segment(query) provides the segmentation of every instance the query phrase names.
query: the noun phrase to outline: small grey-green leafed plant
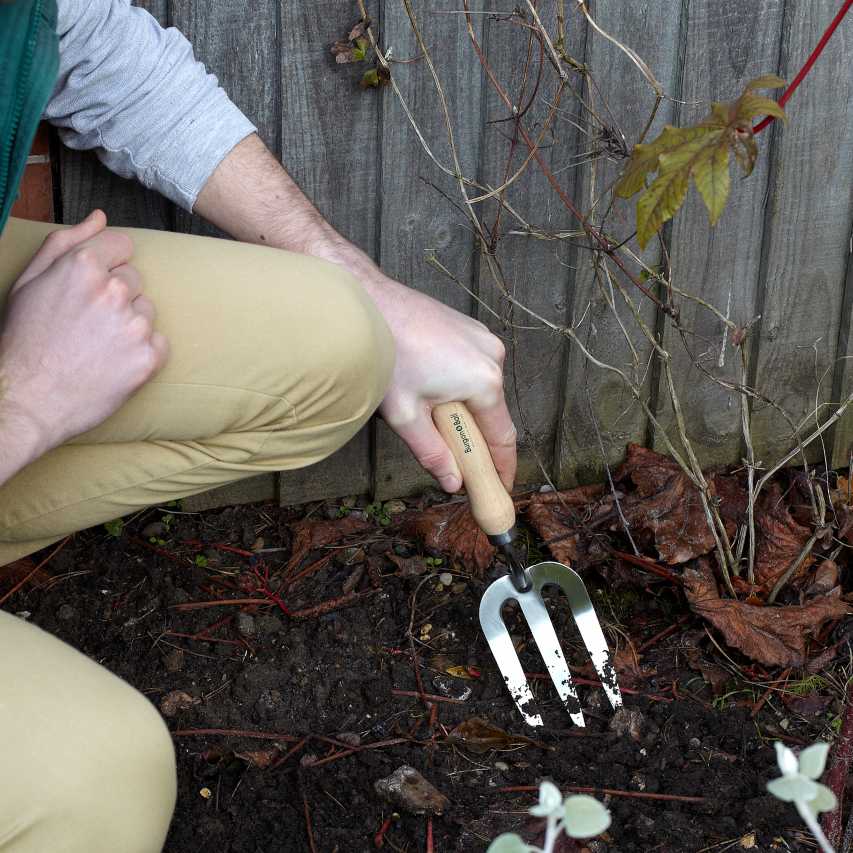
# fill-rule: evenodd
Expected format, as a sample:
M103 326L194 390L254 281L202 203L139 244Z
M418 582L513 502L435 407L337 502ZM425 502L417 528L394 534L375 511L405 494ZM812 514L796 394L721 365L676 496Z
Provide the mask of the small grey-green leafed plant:
M818 842L824 853L834 853L833 849L823 833L817 819L819 813L835 809L837 805L836 797L830 789L816 781L823 773L829 748L826 743L819 742L803 750L798 757L790 749L780 742L775 742L777 761L782 776L767 782L767 790L781 801L793 803L801 817Z
M504 833L497 837L489 847L487 853L552 853L561 832L572 838L589 838L599 835L607 829L611 822L610 812L599 802L589 795L573 795L564 799L558 788L552 783L545 781L540 784L539 802L529 809L531 815L547 819L543 847L538 847L527 844L520 836L514 833Z

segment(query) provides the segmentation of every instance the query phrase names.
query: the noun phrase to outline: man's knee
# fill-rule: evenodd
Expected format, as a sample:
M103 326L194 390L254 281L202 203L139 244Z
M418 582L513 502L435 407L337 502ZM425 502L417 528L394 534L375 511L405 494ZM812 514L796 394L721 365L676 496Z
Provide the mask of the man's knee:
M156 709L140 694L125 684L119 684L105 672L104 689L93 694L90 708L68 708L45 697L44 708L51 707L50 714L67 719L42 721L49 740L28 751L22 750L14 767L7 764L2 771L5 806L0 806L0 852L5 853L34 853L49 850L59 853L160 853L176 801L175 755L170 735ZM32 738L39 739L40 711L32 715Z

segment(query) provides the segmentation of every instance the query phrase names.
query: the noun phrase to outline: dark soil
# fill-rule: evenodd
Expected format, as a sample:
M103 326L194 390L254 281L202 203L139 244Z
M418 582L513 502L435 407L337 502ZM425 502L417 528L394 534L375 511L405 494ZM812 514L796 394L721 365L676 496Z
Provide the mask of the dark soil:
M571 785L704 798L700 803L598 794L614 817L607 835L585 844L588 851L808 850L794 809L774 801L763 786L777 774L772 742L781 735L796 746L826 735L828 720L840 710L834 696L820 712L803 716L771 698L753 720L752 708L763 690L729 680L716 697L700 671L736 672L695 617L642 655L643 671L619 679L639 692L625 695L627 709L639 712L634 733L614 731L610 708L599 688L579 688L588 727L573 728L546 681L533 682L547 723L543 731L528 730L520 721L478 629L477 606L486 581L457 572L450 588L425 575L405 577L385 554L417 555L419 545L379 526L334 552L333 560L285 595L289 609L300 609L341 595L347 582L365 594L353 607L295 620L274 605L243 609L228 605L186 612L173 605L237 596L215 582L231 583L251 598L250 557L186 544L187 539L251 549L254 543L272 574L288 561L291 523L305 512L257 505L201 514L178 514L152 530L163 511L153 510L127 524L116 538L100 528L77 535L47 566L53 582L18 593L5 605L77 647L137 687L158 707L170 691L183 690L199 701L166 721L174 732L212 728L280 734L281 740L222 735L176 734L180 796L166 853L268 853L309 850L308 825L317 851L372 851L377 830L395 809L376 795L373 783L405 763L414 766L450 800L449 808L433 821L435 852L482 851L498 833L514 829L535 843L542 823L525 816L535 794L501 790L551 779L567 793ZM587 579L612 642L625 630L638 646L688 612L679 591L665 581L644 579L637 589L617 592L594 573ZM539 742L502 750L473 751L446 736L456 725L475 716ZM400 813L385 833L384 850L426 851L427 817ZM440 702L434 719L417 697L395 696L391 690L418 690L410 648L416 648L424 692L459 697L471 691L464 703ZM405 743L358 751L314 767L309 764L347 748L315 738L293 741L320 734L352 746L406 737ZM561 630L572 662L582 670L587 662L569 629ZM214 631L215 643L170 634L191 635L230 615L232 620ZM527 671L542 669L537 655L525 647L521 655ZM468 667L477 676L466 681L445 673L450 666ZM555 622L565 627L567 612L555 601ZM414 603L414 644L406 639ZM254 766L275 761L296 750L275 768ZM513 633L526 636L521 622Z

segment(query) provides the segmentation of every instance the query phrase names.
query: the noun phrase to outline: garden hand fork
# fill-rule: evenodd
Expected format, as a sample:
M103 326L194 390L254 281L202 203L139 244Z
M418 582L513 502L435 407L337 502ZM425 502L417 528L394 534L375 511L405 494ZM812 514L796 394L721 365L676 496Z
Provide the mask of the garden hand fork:
M518 602L564 706L577 725L584 726L584 719L566 660L542 597L542 589L548 586L558 586L568 599L572 614L613 710L622 706L622 700L607 643L585 586L579 575L568 566L550 560L525 568L512 545L516 537L514 504L498 476L487 445L475 421L463 403L454 402L438 405L433 410L433 418L440 433L451 449L462 474L474 518L493 544L500 548L508 560L509 574L494 581L486 590L481 600L479 612L481 626L505 682L523 718L530 726L543 726L543 719L535 709L535 701L501 613L503 605L512 598Z

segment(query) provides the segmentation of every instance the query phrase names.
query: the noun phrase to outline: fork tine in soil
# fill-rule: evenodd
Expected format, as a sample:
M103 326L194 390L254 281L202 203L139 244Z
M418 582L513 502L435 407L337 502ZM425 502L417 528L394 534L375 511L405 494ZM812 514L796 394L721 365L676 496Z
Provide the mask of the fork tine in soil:
M576 724L583 727L584 720L566 659L542 596L542 590L548 586L558 586L567 597L573 617L611 706L616 709L623 705L607 643L584 584L579 575L567 565L547 561L525 569L512 546L516 537L514 504L499 478L487 444L469 411L462 403L454 402L433 407L433 415L437 428L453 453L467 488L472 515L491 542L503 551L510 574L496 580L485 590L479 609L481 627L508 689L521 715L530 726L538 727L545 723L535 708L535 701L502 616L503 605L512 598L518 602L564 707Z

